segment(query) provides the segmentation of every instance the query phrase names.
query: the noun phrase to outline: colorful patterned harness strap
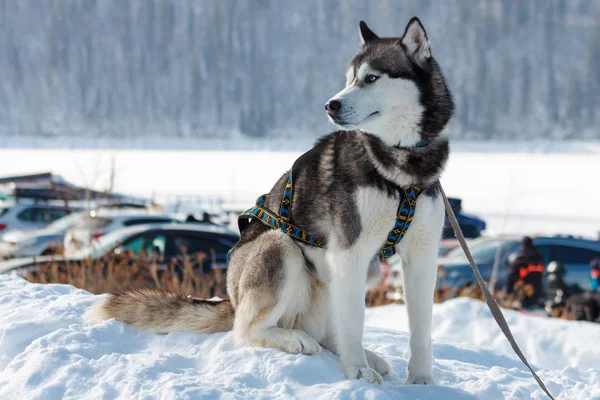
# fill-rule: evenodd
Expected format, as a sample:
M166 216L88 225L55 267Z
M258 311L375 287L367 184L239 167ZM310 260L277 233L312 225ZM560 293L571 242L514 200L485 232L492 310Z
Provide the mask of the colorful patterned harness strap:
M259 220L265 225L275 229L279 229L290 236L305 243L318 247L323 247L323 241L319 239L314 235L309 234L304 230L290 222L292 194L292 172L290 172L284 191L281 203L279 216L263 206L266 200L266 195L259 196L255 206L242 213L239 218L244 218L248 217Z
M423 191L422 187L418 186L403 186L401 189L401 200L398 208L396 221L393 229L388 234L386 241L378 253L381 260L392 257L396 252L395 247L402 239L408 230L413 219L416 208L416 202L418 197Z
M310 245L323 248L325 242L314 235L310 234L301 228L291 223L291 211L293 188L292 172L290 172L283 194L280 209L279 215L271 211L264 206L266 199L266 195L259 196L255 206L242 213L239 218L240 231L243 231L247 225L247 219L252 218L273 229L279 229L293 238ZM422 187L418 186L403 186L400 192L400 203L398 208L396 222L393 229L389 233L385 243L379 251L379 258L382 260L392 257L396 252L395 247L402 239L408 230L413 218L416 207L416 201L418 197L422 192ZM244 219L246 223L241 223Z

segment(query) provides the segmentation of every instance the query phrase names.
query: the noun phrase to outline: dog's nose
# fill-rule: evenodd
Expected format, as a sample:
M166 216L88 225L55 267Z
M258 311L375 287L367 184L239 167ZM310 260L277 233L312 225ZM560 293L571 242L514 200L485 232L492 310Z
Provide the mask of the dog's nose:
M327 112L331 115L336 113L336 112L340 110L342 105L340 101L336 100L330 100L325 104L325 108Z

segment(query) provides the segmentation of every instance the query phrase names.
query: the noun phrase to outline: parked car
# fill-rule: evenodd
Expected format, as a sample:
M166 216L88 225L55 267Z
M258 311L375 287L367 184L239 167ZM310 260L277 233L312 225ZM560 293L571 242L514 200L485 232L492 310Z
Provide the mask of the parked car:
M458 198L448 198L450 204L456 216L457 220L465 238L476 238L481 236L486 227L485 221L474 215L463 212L462 207L462 200ZM452 227L446 215L442 235L442 239L452 239L456 237Z
M149 255L156 251L164 263L183 256L184 252L189 256L193 256L200 252L207 254L211 267L227 268L227 253L240 238L237 234L225 228L198 224L177 224L162 224L140 225L123 228L111 232L99 238L95 243L70 256L64 257L56 257L48 256L23 258L0 262L0 273L21 272L53 260L58 263L71 262L77 262L89 258L98 259L111 255L117 257L127 256L138 257L144 252Z
M74 209L69 207L49 204L14 204L10 205L4 205L0 206L0 236L12 231L27 231L42 228L59 219L71 213Z
M44 228L28 231L12 231L5 234L0 238L0 259L5 259L15 257L29 257L54 254L63 245L65 233L73 226L86 217L87 213L82 211L73 213L57 220Z
M552 260L559 263L567 270L564 279L574 293L590 289L590 260L600 257L600 242L579 238L563 236L542 236L533 238L533 242L542 255L546 267ZM471 241L469 247L484 279L489 282L498 248L500 252L498 274L496 284L496 289L503 288L508 276L509 257L519 251L521 238L517 237L480 237ZM451 297L464 287L476 281L475 277L462 249L458 247L448 252L446 256L438 259L438 290L447 290Z
M64 249L66 255L73 255L107 233L120 228L139 225L162 223L175 223L182 222L178 219L167 215L150 213L146 211L124 210L111 210L102 209L90 211L88 215L67 231L64 238Z

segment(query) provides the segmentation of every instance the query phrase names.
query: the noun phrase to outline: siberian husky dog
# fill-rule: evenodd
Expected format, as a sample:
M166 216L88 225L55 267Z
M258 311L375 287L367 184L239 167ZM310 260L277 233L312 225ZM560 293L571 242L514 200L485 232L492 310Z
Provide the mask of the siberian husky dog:
M252 219L230 254L227 281L228 300L220 301L201 300L161 290L131 290L113 294L94 305L92 315L101 320L113 318L151 332L192 331L206 333L232 331L237 342L261 347L278 348L289 353L316 354L324 347L339 356L346 377L382 383L382 376L391 372L391 364L363 346L366 281L379 273L378 251L395 223L402 187L415 184L422 188L410 228L395 250L402 260L405 298L409 318L410 348L406 384L433 384L431 330L433 296L436 278L436 259L444 218L444 206L440 191L439 178L449 156L449 141L443 132L453 113L453 102L437 62L432 55L426 32L418 18L412 18L402 37L380 38L361 20L360 27L362 46L346 71L346 87L325 104L329 120L340 129L324 137L296 164L291 215L294 224L323 239L323 248L311 246L293 238L279 229L272 229ZM275 183L263 206L278 211L288 176L287 172Z

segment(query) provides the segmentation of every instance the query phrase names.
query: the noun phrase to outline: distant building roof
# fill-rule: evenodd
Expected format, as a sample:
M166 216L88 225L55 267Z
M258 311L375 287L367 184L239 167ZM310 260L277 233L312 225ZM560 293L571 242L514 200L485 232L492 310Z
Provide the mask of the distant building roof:
M118 198L123 197L113 193L94 191L96 190L89 190L67 182L60 176L48 172L44 173L14 176L0 178L0 185L8 187L3 191L17 199L22 198L29 198L39 200L63 200L68 201L90 199L101 199Z

